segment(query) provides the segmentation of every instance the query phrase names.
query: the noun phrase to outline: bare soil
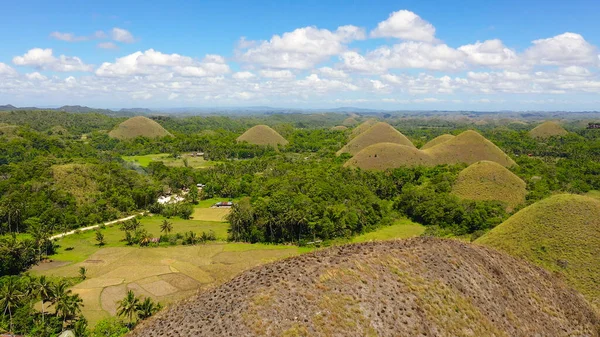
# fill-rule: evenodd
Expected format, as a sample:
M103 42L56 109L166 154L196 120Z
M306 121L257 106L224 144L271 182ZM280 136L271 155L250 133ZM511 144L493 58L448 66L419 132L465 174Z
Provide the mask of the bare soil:
M581 295L569 288L556 276L526 262L484 247L455 241L430 238L363 243L336 247L283 260L249 270L221 286L204 292L188 300L172 306L139 325L130 335L135 336L600 336L600 319Z

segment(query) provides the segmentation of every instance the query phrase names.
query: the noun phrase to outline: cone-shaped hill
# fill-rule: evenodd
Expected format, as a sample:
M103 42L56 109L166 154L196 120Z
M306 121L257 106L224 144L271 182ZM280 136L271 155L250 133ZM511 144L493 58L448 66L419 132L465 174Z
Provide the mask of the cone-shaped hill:
M378 143L367 147L360 151L346 162L343 166L350 167L355 167L367 170L385 170L391 168L421 166L432 166L432 159L424 152L419 150L414 147L392 143Z
M449 140L424 150L428 154L434 159L436 164L449 164L464 163L471 164L483 160L487 160L496 162L506 167L515 165L514 161L499 148L494 144L478 133L472 130L468 130Z
M342 123L342 125L347 126L352 126L359 123L358 122L356 119L352 117L347 117Z
M483 236L476 240L477 243L489 246L527 260L543 267L548 270L563 274L566 281L573 287L580 292L593 304L600 309L600 200L585 196L564 194L553 196L535 203L521 210Z
M122 140L135 138L141 136L152 138L158 138L167 136L171 136L173 135L163 128L160 124L153 120L142 116L136 116L125 121L117 126L116 128L109 132L109 137L120 139Z
M330 129L330 130L335 131L343 131L348 129L347 127L342 125L337 125L339 126L335 126Z
M500 201L506 204L508 210L512 210L517 206L525 202L526 190L526 183L513 173L503 166L495 162L489 161L480 161L469 166L460 172L451 192L462 199L475 200L493 200Z
M364 132L377 123L377 119L371 118L362 123L352 130L351 137L352 138L353 138L359 135Z
M552 121L547 121L537 126L529 131L529 135L534 138L543 139L549 138L555 136L563 136L569 134L561 125L556 122Z
M278 145L285 145L289 142L278 133L267 125L256 125L248 130L236 139L239 142L245 141L251 144L265 146L271 146L275 147Z
M442 143L454 138L456 136L449 134L443 134L431 140L425 144L421 147L421 150L424 150L430 148L434 146Z
M162 336L421 336L564 336L570 335L598 336L598 316L584 299L555 276L526 262L484 247L452 240L417 238L339 246L279 261L246 271L220 287L206 291L180 304L171 306L137 326L129 336L147 337Z
M390 125L383 122L378 122L367 130L354 138L349 142L340 150L337 152L337 156L343 153L349 153L354 155L366 147L379 143L392 143L414 147L411 141L401 133Z

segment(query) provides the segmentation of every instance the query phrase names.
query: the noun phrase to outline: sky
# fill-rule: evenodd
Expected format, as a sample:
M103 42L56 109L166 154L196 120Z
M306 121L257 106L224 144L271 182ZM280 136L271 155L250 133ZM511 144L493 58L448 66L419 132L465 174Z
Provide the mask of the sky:
M346 106L392 110L565 110L569 111L600 110L600 1L527 0L395 1L314 1L25 1L7 1L1 5L3 18L0 22L0 105L39 106L84 105L101 108L132 108L271 106L291 108L328 108Z

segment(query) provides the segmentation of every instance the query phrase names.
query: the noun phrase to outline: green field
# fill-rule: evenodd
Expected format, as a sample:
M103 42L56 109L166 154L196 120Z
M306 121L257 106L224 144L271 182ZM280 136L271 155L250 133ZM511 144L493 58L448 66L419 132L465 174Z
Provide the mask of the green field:
M181 167L185 166L185 160L187 160L188 166L192 168L206 168L214 166L219 162L211 161L207 161L200 157L192 157L188 155L182 155L181 158L174 158L169 154L162 153L164 154L156 154L136 156L123 156L122 158L126 161L137 163L143 167L147 167L151 162L156 161L162 161L166 166L175 167Z
M395 239L402 239L420 236L425 230L425 226L415 223L408 219L399 219L392 225L382 227L375 231L360 235L353 238L351 242L355 243L371 241L375 241Z

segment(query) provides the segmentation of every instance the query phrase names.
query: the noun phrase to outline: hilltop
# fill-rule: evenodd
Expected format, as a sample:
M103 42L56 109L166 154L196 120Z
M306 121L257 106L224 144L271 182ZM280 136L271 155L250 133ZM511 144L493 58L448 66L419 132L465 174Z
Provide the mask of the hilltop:
M421 147L421 150L424 150L430 148L434 146L445 142L449 140L454 138L456 136L449 134L443 134L431 140L425 144Z
M383 170L405 166L430 166L433 160L425 153L413 147L392 143L378 143L367 147L360 151L346 162L343 166L350 167L356 167L367 170Z
M351 138L353 138L359 135L364 132L377 123L377 119L372 118L365 121L353 129L351 134Z
M258 145L265 145L270 146L285 145L289 142L278 133L267 125L256 125L248 130L236 139L239 142L245 141L251 144Z
M499 148L494 144L478 133L472 130L468 130L444 142L424 150L428 154L433 158L437 164L449 164L464 163L471 164L483 160L487 160L496 162L506 167L515 165L514 161Z
M342 125L347 126L352 126L359 123L358 122L356 119L352 117L347 117L342 123Z
M171 136L173 135L163 128L160 124L153 120L142 116L137 116L126 120L119 125L109 133L109 137L120 139L122 140L135 138L141 136L152 138L158 138L167 136Z
M460 172L452 189L452 193L463 199L474 200L493 200L500 201L506 204L508 210L512 210L517 206L525 202L525 197L527 193L526 187L526 183L516 175L500 164L490 161L480 161L469 166Z
M579 335L598 336L599 319L590 306L574 291L568 288L555 276L525 262L487 248L451 240L417 238L339 246L283 260L249 270L223 285L166 309L140 324L130 336L255 336L262 335L285 336L490 336L529 336L534 332L539 336Z
M337 152L337 156L343 153L349 153L353 156L363 149L371 145L379 143L392 143L414 147L411 141L401 133L390 125L383 122L379 122L357 136L345 145L342 149Z
M544 139L549 138L555 136L563 136L569 134L561 125L556 122L552 121L547 121L537 126L530 131L529 130L529 135L534 138Z
M331 128L331 130L336 131L343 131L348 129L347 127L342 125L337 125L339 126L335 126Z
M600 308L600 288L598 284L600 276L600 200L585 196L564 194L553 196L535 203L521 210L485 235L478 239L477 243L495 248L525 259L543 267L548 270L562 274L568 283L583 294L591 302Z

